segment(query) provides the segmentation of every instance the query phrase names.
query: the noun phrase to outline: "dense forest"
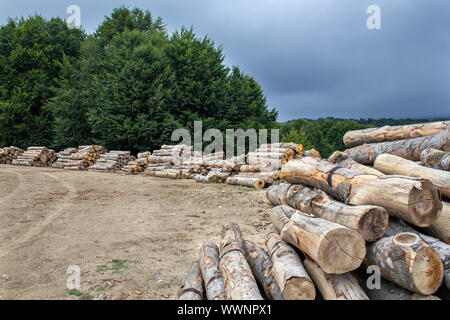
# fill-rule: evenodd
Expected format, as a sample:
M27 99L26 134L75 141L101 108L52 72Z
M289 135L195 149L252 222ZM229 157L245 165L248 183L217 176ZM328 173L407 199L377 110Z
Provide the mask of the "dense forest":
M255 79L234 66L230 68L225 65L222 50L212 39L198 37L192 29L183 28L169 35L162 18L154 18L149 11L120 7L105 18L93 35L69 26L60 18L46 19L38 15L9 21L0 28L0 146L13 145L23 148L32 145L44 145L57 149L93 143L103 145L110 149L130 150L134 152L157 149L162 144L170 143L171 133L178 128L193 130L193 121L203 120L203 129L214 128L220 129L281 128L281 140L303 143L306 148L316 148L324 155L343 148L342 137L346 131L375 126L411 123L419 120L400 120L386 119L350 120L329 118L316 120L300 119L284 123L277 123L277 111L269 107L261 87Z

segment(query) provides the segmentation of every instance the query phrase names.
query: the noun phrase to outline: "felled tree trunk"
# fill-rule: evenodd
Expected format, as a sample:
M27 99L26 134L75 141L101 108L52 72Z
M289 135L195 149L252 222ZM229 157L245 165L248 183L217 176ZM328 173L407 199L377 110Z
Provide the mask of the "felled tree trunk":
M421 162L423 162L426 166L437 169L443 170L450 171L450 152L446 152L439 150L431 148L428 148L423 151L422 152L420 156Z
M278 231L273 226L269 226L266 232L266 244L273 263L273 274L277 282L285 300L314 300L316 295L314 284L306 271L299 257L293 248L283 241L281 239Z
M425 295L430 295L436 292L442 283L443 277L443 265L439 256L434 250L417 235L413 233L400 233L395 236L383 238L369 245L368 245L365 263L369 266L374 265L378 266L381 270L382 276L389 280L410 291Z
M394 219L390 221L386 236L394 236L398 234L407 232L416 234L422 238L426 243L432 247L439 256L443 262L444 272L444 278L446 286L450 289L450 245L439 240L433 237L422 234L410 227L401 220Z
M416 225L426 227L431 225L437 220L442 209L442 204L438 188L433 185L429 180L403 176L380 176L363 174L340 167L327 161L323 161L310 157L306 157L302 159L290 161L282 168L281 177L290 183L303 184L319 188L347 204L354 205L374 205L383 207L389 211L391 215Z
M416 124L400 126L386 126L379 128L371 128L360 130L350 131L345 134L343 139L345 145L349 148L368 143L376 143L399 140L409 139L433 135L450 128L450 121L443 121L441 122L437 122L420 124Z
M366 251L364 239L355 231L340 225L315 217L309 216L287 206L280 206L272 208L269 215L275 227L281 232L281 239L296 247L306 254L318 264L326 273L335 274L343 274L357 269L363 261Z
M245 246L246 258L256 279L263 289L266 297L271 300L284 300L279 287L273 275L273 264L267 252L262 248L257 246L253 243L245 240Z
M305 259L303 263L306 269L325 300L369 300L369 299L359 284L357 279L350 273L342 275L334 275L325 273L319 266L317 263L309 259Z
M264 180L260 179L261 178L247 177L240 177L235 176L227 178L226 183L228 184L235 185L239 185L248 187L252 187L257 189L261 189L264 188L265 184Z
M374 164L376 169L390 175L403 175L422 178L430 180L432 183L440 189L441 193L445 198L450 199L450 172L424 167L412 161L391 155L384 154L379 156L378 156Z
M412 139L402 140L372 144L367 144L348 149L345 151L351 158L360 163L365 164L372 164L379 155L384 154L389 154L396 155L409 160L419 161L421 152L427 148L431 148L442 149L450 146L450 129L445 130L434 135Z
M352 170L353 171L357 172L360 174L365 174L378 176L382 176L384 174L383 173L371 167L361 164L357 162L351 158L345 153L340 151L336 151L328 158L328 162L329 161L340 167Z
M180 294L179 300L203 300L204 291L203 286L203 281L198 261L193 263L188 271L183 283Z
M223 226L222 233L222 240L220 244L220 268L224 281L226 295L228 300L263 300L258 288L257 284L250 267L245 258L244 244L239 226L233 223L228 223Z
M374 241L384 236L386 229L388 225L389 217L387 210L382 207L369 205L351 206L345 204L334 200L320 190L316 190L300 185L281 184L277 186L271 186L267 191L267 197L272 204L277 205L281 205L286 204L301 211L315 216L347 227L356 231L367 241Z
M450 245L450 203L444 202L443 203L443 209L441 214L436 222L434 223L429 227L427 229L430 233L444 242L445 242Z
M217 246L212 242L206 242L202 247L200 251L200 269L204 280L206 295L209 300L225 300L226 298L224 286L224 282L221 271L219 269L219 250Z

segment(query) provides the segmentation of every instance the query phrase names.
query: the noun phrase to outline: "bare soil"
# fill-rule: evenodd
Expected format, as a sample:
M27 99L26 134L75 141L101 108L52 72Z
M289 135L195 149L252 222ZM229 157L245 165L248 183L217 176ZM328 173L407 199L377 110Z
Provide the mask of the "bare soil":
M201 245L209 239L218 243L222 224L231 221L239 224L246 239L262 244L269 206L263 191L222 184L200 184L190 180L174 180L115 174L63 170L48 168L28 168L0 165L0 299L177 299L181 281L190 263L196 259ZM81 289L76 292L67 290L68 268L71 264L81 268Z

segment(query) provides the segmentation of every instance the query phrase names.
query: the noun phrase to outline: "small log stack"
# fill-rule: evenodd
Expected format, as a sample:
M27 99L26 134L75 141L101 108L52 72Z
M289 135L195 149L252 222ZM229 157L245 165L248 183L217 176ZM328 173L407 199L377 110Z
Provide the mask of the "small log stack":
M12 165L25 166L45 167L50 166L56 161L56 157L54 151L45 147L28 147L27 150L11 162Z
M62 151L56 154L57 158L57 161L51 165L55 168L60 168L60 169L64 168L64 167L66 163L70 163L72 160L72 154L76 153L79 150L76 148L67 148Z
M149 157L151 156L151 152L147 151L148 152L143 152L138 154L136 159L129 161L126 165L121 168L121 172L127 174L134 174L134 175L143 173L148 166L149 164Z
M95 164L89 167L88 171L105 172L115 172L119 171L126 165L131 161L136 159L131 155L130 151L110 151L110 152L100 155L100 157Z
M0 149L0 164L5 164L10 165L14 159L16 159L24 153L24 150L21 149L17 147L12 146L10 147L5 147L2 149Z
M77 152L71 154L71 161L64 164L64 169L71 170L87 170L91 165L95 164L102 154L106 153L106 149L102 146L94 145L89 145L85 146L79 146Z

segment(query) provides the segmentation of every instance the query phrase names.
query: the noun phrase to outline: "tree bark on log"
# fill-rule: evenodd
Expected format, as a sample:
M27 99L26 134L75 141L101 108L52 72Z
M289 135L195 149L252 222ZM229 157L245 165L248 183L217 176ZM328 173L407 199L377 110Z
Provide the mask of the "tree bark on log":
M443 209L441 214L437 221L434 223L429 227L427 229L430 233L444 242L445 242L450 245L450 203L444 202L443 203Z
M428 227L437 220L442 209L442 204L439 191L429 180L403 176L386 176L366 175L338 166L327 161L321 161L315 158L307 157L302 159L290 161L282 168L281 175L288 183L303 184L321 189L336 198L347 204L354 205L374 205L383 207L388 210L391 215L419 226Z
M365 262L367 266L374 265L378 266L381 271L381 275L387 279L410 291L425 295L430 295L435 293L442 284L443 276L443 265L439 256L430 246L417 235L413 233L400 233L395 236L383 238L373 243L368 245Z
M342 275L334 275L325 273L318 264L307 258L303 262L303 263L308 273L319 290L324 300L369 300L363 289L360 286L357 279L350 273Z
M450 245L437 239L433 237L428 236L421 233L412 228L400 220L395 219L390 221L388 231L387 229L386 236L389 237L394 236L398 234L407 232L416 234L422 238L426 243L432 247L439 256L443 264L444 270L444 278L446 286L450 289Z
M232 177L227 178L226 183L232 185L239 185L248 187L252 187L257 189L261 189L265 187L265 183L262 179L258 178L248 177L240 177L234 176Z
M221 271L219 269L219 248L212 242L206 242L202 247L200 251L200 269L204 280L206 295L209 300L226 300L225 288L224 287L224 282Z
M330 222L326 220L306 215L288 206L279 206L273 208L269 214L272 221L275 226L281 232L281 239L296 247L306 254L318 264L326 273L335 274L343 274L357 269L363 261L366 251L364 239L355 231L340 225Z
M245 241L245 246L246 258L256 279L263 289L266 297L270 300L284 300L279 287L273 275L273 264L268 253L262 248L257 246L253 243L249 241Z
M244 244L239 226L233 223L226 223L222 229L222 239L220 245L220 268L224 281L225 292L228 300L263 300L257 284L250 267L245 258L245 253Z
M376 157L382 154L390 154L399 156L408 160L419 161L421 152L427 148L431 148L442 149L446 147L450 147L450 129L445 130L434 135L411 139L371 144L366 144L349 149L345 151L352 159L362 164L371 164L375 161Z
M273 263L273 274L285 300L315 300L316 293L314 285L303 265L300 258L292 247L283 241L281 239L279 233L273 225L270 225L266 231L266 244Z
M181 288L179 300L203 300L204 291L203 284L203 279L201 274L199 264L197 260L190 267L184 280L182 288Z
M277 186L271 186L267 191L267 197L272 204L277 205L281 205L286 204L298 210L341 225L357 231L366 241L374 241L384 236L389 220L389 214L383 207L367 205L354 206L350 206L334 200L320 190L315 190L305 186L296 185L281 184Z
M376 143L399 140L409 139L433 135L450 128L450 121L440 121L442 122L437 122L399 126L386 126L378 128L369 128L367 129L350 131L345 134L343 139L345 145L349 148L368 143Z
M427 179L440 189L441 193L445 198L450 199L450 172L440 170L422 166L412 161L401 158L393 155L385 154L378 156L374 164L375 168L386 174L393 175L403 175Z
M450 152L447 152L431 148L428 148L423 151L422 152L420 156L421 162L426 166L437 169L443 170L450 171Z
M365 174L379 176L385 175L380 171L376 169L359 163L352 159L345 153L340 151L335 151L327 160L340 167L352 170L361 174Z

